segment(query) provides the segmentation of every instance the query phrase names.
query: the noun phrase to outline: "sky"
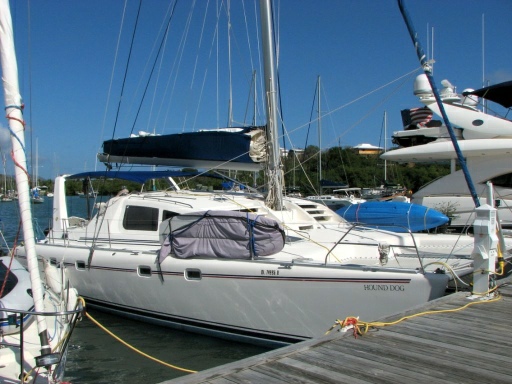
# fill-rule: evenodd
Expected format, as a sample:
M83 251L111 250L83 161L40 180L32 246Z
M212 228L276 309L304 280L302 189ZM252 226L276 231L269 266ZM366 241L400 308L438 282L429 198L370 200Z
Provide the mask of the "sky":
M253 122L264 125L259 32L256 21L258 5L254 0L179 0L168 23L174 0L143 0L139 11L139 2L134 0L49 0L43 1L11 0L21 93L25 103L27 154L34 174L36 151L38 176L45 178L91 170L104 170L105 166L95 161L103 141L145 131L163 134L228 126L229 99L232 103L232 126ZM412 92L414 78L422 72L413 45L395 0L274 0L281 108L287 148L303 148L308 144L325 148L365 143L390 148L392 131L402 130L400 110L421 106ZM512 34L512 2L507 0L403 0L424 50L434 61L434 77L439 87L442 79L448 79L459 91L512 80L512 51L506 42ZM5 155L11 151L5 120L0 123L0 147ZM320 81L321 136L317 128L318 107L315 96L319 77ZM7 155L6 172L11 175L15 166ZM255 70L256 76L256 104L251 80Z

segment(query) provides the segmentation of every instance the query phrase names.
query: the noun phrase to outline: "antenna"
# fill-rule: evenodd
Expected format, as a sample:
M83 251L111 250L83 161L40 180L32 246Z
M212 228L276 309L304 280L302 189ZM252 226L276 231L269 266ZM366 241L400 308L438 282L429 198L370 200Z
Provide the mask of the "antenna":
M431 63L432 73L433 73L434 53L434 27L430 27L428 23L427 24L427 34L426 32L427 40L427 58L430 63Z
M432 27L431 30L431 36L432 34L431 41L432 46L431 50L432 50L431 54L431 58L432 74L434 73L434 65L433 65L435 61L434 60L434 27Z
M482 14L482 87L485 87L485 35L485 14Z
M485 80L485 14L482 14L482 87L486 87ZM487 114L487 101L484 97L483 100L483 112Z

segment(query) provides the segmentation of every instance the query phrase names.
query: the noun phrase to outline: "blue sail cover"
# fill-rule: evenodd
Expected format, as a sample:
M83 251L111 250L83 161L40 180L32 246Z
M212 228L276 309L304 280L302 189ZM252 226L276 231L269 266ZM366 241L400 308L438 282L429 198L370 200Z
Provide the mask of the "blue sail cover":
M218 167L222 169L230 169L253 170L261 169L260 163L265 160L265 154L259 150L264 147L265 127L252 127L248 128L235 128L163 135L147 135L103 141L103 152L98 155L99 161L111 163L156 165L164 165L202 168Z

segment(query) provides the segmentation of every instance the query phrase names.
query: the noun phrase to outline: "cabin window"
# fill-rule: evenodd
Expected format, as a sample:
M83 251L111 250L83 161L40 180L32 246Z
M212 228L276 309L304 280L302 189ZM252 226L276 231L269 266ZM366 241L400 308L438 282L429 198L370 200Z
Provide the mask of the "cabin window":
M147 266L138 266L138 275L142 277L151 277L151 267Z
M164 210L162 216L162 221L179 215L178 213L170 211Z
M202 277L201 272L199 269L186 269L185 272L185 278L188 280L201 280Z
M158 228L158 209L154 208L138 206L127 206L125 212L123 223L123 227L128 230L156 231Z
M80 261L78 259L75 263L75 268L78 270L85 270L86 268L86 263L84 261Z
M497 186L507 188L511 188L512 186L512 173L508 173L508 174L501 175L493 178L490 180L494 186Z

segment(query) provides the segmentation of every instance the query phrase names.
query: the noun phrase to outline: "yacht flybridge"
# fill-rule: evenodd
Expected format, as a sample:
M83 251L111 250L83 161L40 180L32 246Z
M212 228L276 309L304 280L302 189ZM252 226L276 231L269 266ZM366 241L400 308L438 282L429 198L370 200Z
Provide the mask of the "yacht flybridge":
M479 97L500 104L505 108L512 106L512 81L498 84L476 90L466 89L459 95L450 81L444 80L440 94L447 114L455 129L455 134L477 191L481 204L489 203L487 182L493 183L494 191L494 204L498 210L499 219L504 229L512 229L512 169L509 158L512 153L512 120L490 114L478 109ZM412 202L440 210L450 208L454 211L451 226L460 230L471 227L475 216L474 210L475 206L463 174L461 170L456 170L457 157L446 128L440 121L432 118L433 115L441 115L425 75L419 75L414 84L414 93L425 107L403 111L404 130L393 133L393 141L402 147L383 154L381 158L392 161L407 162L451 162L452 173L426 185L412 195Z

